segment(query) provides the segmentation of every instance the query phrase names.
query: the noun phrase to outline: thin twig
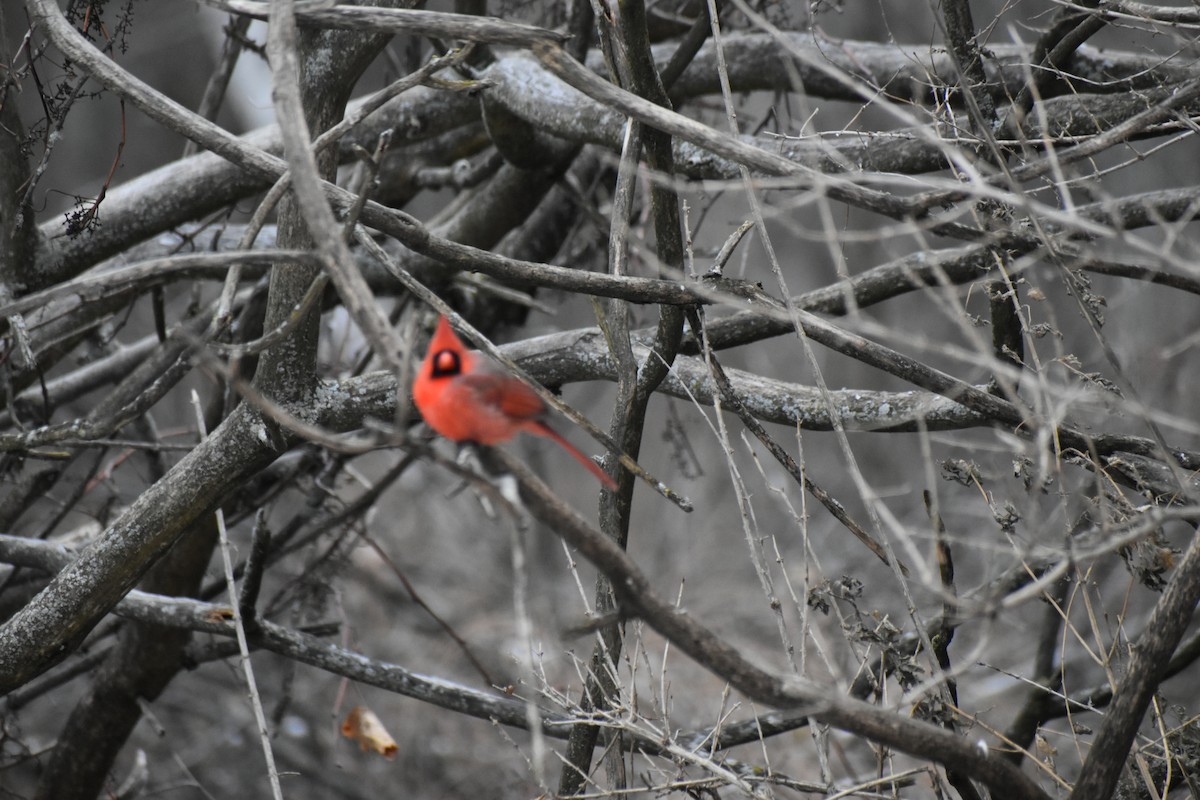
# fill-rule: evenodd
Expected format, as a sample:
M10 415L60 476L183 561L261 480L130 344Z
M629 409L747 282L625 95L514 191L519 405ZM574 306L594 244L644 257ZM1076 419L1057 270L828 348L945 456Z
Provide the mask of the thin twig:
M231 613L236 633L243 670L266 764L273 797L277 800L284 800L267 724L250 657L250 649L240 606L239 595L233 571L233 563L230 544L222 510L218 508L214 511L219 537L219 543L231 607ZM191 393L191 400L196 413L198 430L202 438L207 436L202 406L198 394L194 389Z
M687 613L654 593L647 579L623 550L558 500L549 489L519 461L496 449L493 455L518 479L528 510L609 576L620 602L707 669L726 680L754 700L780 706L805 708L813 717L916 756L950 764L1009 797L1045 800L1045 793L1006 761L989 756L961 737L944 730L867 704L834 696L804 678L776 676L749 662L738 649L721 639Z

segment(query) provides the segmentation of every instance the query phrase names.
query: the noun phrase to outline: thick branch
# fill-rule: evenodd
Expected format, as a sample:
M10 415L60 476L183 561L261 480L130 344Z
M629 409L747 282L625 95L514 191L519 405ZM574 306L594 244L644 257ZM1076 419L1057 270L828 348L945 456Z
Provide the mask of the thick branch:
M120 517L44 590L0 628L0 694L4 694L31 679L68 654L106 613L133 587L150 566L196 518L214 508L223 498L297 440L244 404L214 432L179 461L163 478L145 490ZM312 421L336 431L361 425L365 415L387 418L394 407L395 382L381 375L371 375L336 388L330 386L312 402Z

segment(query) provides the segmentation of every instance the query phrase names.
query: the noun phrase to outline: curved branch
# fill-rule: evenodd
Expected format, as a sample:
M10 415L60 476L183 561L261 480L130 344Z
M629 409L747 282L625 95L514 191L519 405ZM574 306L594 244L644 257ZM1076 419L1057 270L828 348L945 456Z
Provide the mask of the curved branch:
M849 180L833 175L825 175L804 165L755 146L632 94L602 80L578 63L557 46L541 43L533 46L533 53L543 65L563 81L591 97L661 131L678 137L765 174L797 179L799 187L818 188L833 199L895 218L906 217L905 203L890 194L864 188Z
M275 263L297 266L314 266L317 258L312 252L304 250L255 250L217 253L186 253L159 258L90 273L23 296L0 306L0 318L44 308L53 301L70 296L77 296L84 301L97 299L129 290L145 291L173 280L211 275L212 270L224 270L245 266L265 267Z

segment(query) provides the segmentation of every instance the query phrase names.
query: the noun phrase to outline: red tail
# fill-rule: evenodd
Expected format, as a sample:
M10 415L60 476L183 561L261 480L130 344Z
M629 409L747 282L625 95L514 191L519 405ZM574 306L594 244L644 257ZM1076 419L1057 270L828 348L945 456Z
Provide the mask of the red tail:
M530 420L523 426L525 430L550 439L554 441L562 447L584 466L601 482L603 486L611 491L617 491L617 483L607 474L590 458L554 430L544 423L538 420Z

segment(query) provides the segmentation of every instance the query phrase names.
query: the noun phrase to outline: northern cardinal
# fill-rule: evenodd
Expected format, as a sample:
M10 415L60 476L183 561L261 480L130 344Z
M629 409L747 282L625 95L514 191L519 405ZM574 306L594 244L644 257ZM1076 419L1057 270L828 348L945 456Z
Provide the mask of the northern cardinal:
M559 444L590 471L607 489L616 490L616 484L597 464L541 420L548 410L541 397L525 384L479 353L467 349L442 315L413 385L413 398L426 423L438 433L453 441L492 445L508 441L521 431L549 438Z

